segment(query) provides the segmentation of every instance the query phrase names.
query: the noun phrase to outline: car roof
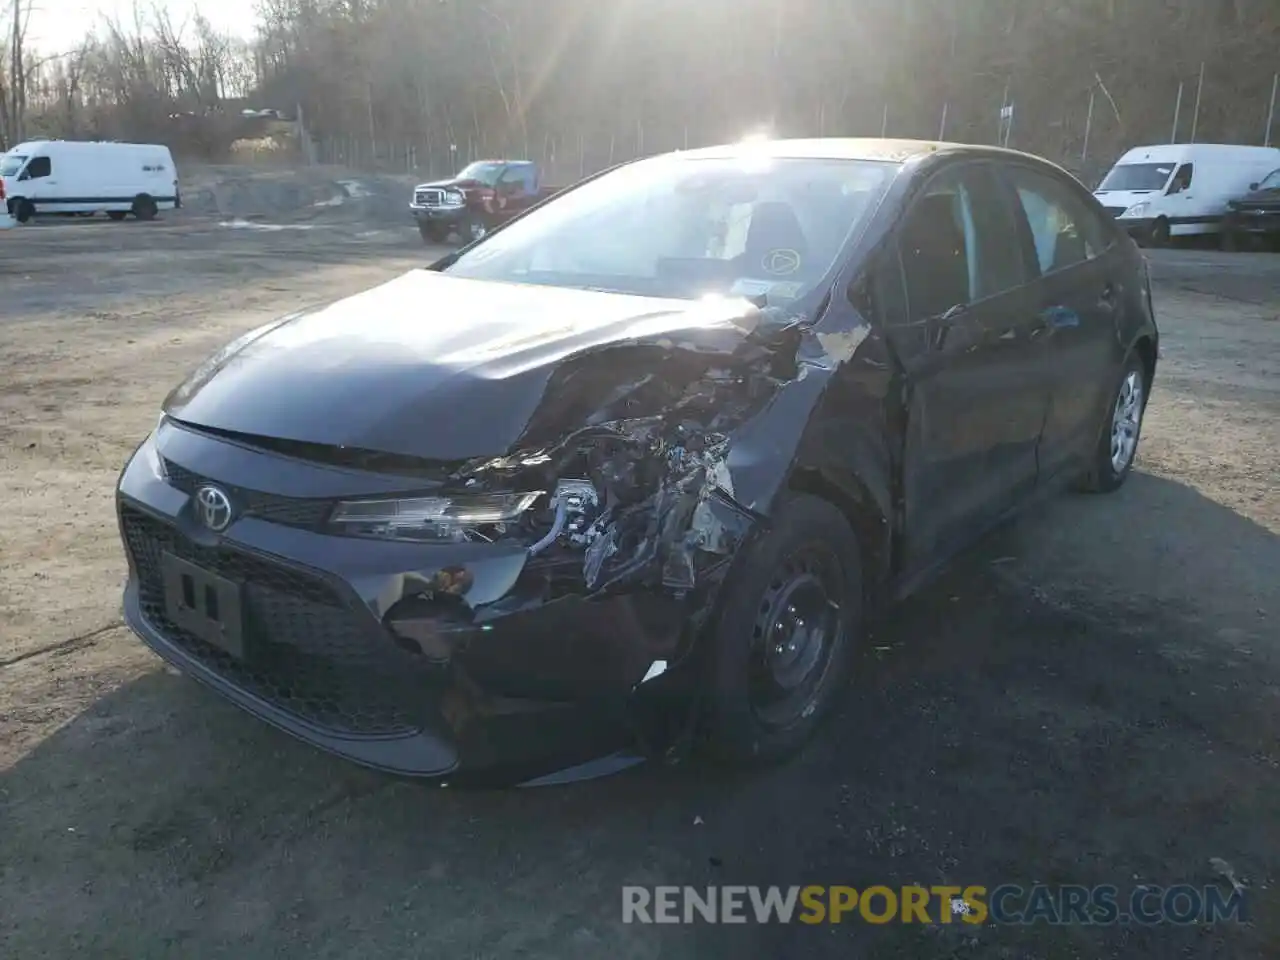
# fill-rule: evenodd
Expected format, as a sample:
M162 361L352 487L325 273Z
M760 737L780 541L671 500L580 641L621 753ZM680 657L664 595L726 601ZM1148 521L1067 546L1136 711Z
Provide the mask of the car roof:
M679 156L696 159L725 159L743 155L771 157L781 159L824 159L885 161L901 164L914 159L933 155L959 153L1025 157L1030 155L997 147L940 141L886 138L807 138L808 139L745 140L740 142L677 152Z

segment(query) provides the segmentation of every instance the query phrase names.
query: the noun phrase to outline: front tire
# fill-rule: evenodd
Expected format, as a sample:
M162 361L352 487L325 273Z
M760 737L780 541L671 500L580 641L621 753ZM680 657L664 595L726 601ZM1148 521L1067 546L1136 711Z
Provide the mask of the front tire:
M431 244L442 244L446 241L448 233L447 228L442 228L439 224L419 221L418 226L420 236L424 243Z
M736 765L782 762L799 752L836 701L845 685L862 622L862 575L858 541L842 513L829 502L810 495L790 495L775 514L773 528L747 549L723 586L726 602L709 637L706 709L702 733L704 748L715 759Z
M1166 248L1171 244L1172 236L1170 223L1166 218L1160 217L1154 223L1151 228L1149 239L1150 245L1155 248Z
M29 199L23 198L16 198L8 201L8 206L10 214L20 223L24 224L29 222L34 216L36 211L34 205Z
M1092 468L1080 482L1079 487L1083 492L1104 493L1116 490L1124 483L1131 471L1137 453L1148 394L1145 369L1140 357L1135 354L1130 354L1109 408L1107 417L1101 430Z

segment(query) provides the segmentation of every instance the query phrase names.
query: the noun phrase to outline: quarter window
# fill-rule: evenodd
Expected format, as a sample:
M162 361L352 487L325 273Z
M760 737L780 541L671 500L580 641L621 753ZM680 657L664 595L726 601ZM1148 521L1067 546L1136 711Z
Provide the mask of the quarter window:
M1015 169L1010 172L1022 210L1034 242L1037 263L1041 275L1065 269L1098 256L1107 245L1107 230L1088 207L1066 186L1045 175L1027 169Z

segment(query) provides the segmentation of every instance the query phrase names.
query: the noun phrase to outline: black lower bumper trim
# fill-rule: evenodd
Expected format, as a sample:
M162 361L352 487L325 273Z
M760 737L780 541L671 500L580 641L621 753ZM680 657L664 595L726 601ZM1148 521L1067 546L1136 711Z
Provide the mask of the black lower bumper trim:
M362 736L341 736L314 726L235 685L157 631L142 614L136 582L131 582L126 589L123 603L125 619L130 629L164 660L247 711L289 734L336 755L382 772L418 777L443 777L456 770L459 762L457 752L443 739L422 731L390 737Z

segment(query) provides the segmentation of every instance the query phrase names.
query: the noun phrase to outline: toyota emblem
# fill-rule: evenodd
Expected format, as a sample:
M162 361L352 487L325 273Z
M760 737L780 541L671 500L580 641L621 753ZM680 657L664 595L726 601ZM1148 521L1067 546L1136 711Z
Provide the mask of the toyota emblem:
M199 488L195 496L195 507L199 518L205 527L214 532L222 532L230 525L233 515L232 505L228 496L223 490L215 486L206 485Z

